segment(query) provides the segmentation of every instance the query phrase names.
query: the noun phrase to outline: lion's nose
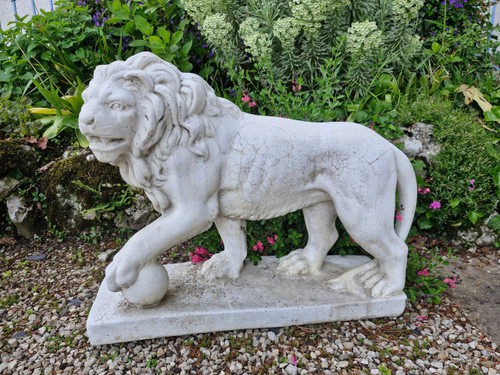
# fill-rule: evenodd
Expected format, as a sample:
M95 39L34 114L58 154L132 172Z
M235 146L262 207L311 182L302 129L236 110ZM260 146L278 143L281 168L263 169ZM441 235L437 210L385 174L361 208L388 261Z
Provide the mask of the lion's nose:
M88 112L83 112L83 110L80 114L79 118L79 122L84 125L89 127L94 125L95 121L95 116L92 114Z

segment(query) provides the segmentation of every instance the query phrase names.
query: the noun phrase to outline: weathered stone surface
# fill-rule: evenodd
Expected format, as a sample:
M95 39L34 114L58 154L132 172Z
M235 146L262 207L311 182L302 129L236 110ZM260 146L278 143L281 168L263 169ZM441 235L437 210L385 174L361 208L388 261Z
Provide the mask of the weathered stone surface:
M160 216L151 203L144 195L137 194L134 200L129 207L125 209L121 215L115 216L114 221L117 227L134 230L139 230L156 220Z
M21 198L15 195L11 195L6 202L9 217L16 227L17 233L19 235L29 239L33 237L37 232L38 228L36 221L38 214L37 210L31 205L26 204Z
M131 186L143 189L161 217L135 234L115 257L106 270L106 282L110 291L126 290L134 285L145 265L152 264L163 251L208 229L215 222L225 245L225 251L215 255L203 265L202 273L206 279L239 277L247 251L244 220L261 220L280 216L300 209L304 212L309 240L304 249L299 249L279 260L279 271L292 275L314 274L320 269L326 254L338 237L334 222L338 216L352 238L376 259L328 281L327 285L334 290L358 292L359 282L375 297L386 297L400 293L404 288L407 248L404 241L411 226L416 204L417 187L412 166L407 157L388 141L364 126L353 123L309 123L274 117L256 116L241 112L233 103L218 97L205 81L196 75L181 73L176 67L147 52L111 64L98 67L89 86L82 95L85 103L80 113L79 125L97 159L119 167L122 176ZM394 226L396 186L399 193L399 211L403 219ZM150 285L151 293L156 293L156 286ZM143 290L145 302L149 290Z
M60 230L65 230L71 233L78 233L94 224L97 216L94 212L90 211L87 216L83 215L84 211L92 209L113 199L113 195L121 191L123 182L116 168L95 161L88 161L85 154L76 154L58 162L44 175L41 183L43 191L46 197L47 207L47 215L50 222L57 225Z
M22 185L22 181L16 179L9 176L6 176L0 179L0 201L4 200L6 198L12 193L20 186Z
M325 286L331 277L340 275L348 270L370 261L369 257L355 256L328 256L321 270L313 275L291 276L276 269L280 260L274 257L264 257L258 267L247 262L238 279L224 278L215 283L200 277L201 266L188 263L165 265L172 280L165 300L158 305L146 308L131 305L118 293L109 292L104 282L100 288L87 322L87 332L92 344L97 345L167 336L175 336L188 334L250 328L288 326L321 322L358 319L400 315L404 311L406 296L402 293L389 297L373 298L360 287L358 294L333 290Z
M409 128L410 129L405 128L405 132L408 133L399 141L403 141L404 147L403 152L409 157L414 157L426 160L427 164L431 162L432 156L437 155L440 151L441 146L433 141L432 132L433 125L418 122Z

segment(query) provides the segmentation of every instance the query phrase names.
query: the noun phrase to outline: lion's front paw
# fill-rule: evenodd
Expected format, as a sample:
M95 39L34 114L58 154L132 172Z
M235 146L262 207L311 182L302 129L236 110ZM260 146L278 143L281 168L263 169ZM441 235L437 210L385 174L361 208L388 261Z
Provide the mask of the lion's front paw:
M116 292L126 288L130 286L137 280L140 264L137 264L126 257L122 256L118 252L115 256L112 262L106 269L106 280L108 288L111 292Z
M243 268L243 260L240 260L233 256L229 256L225 251L214 255L208 260L204 264L201 270L201 274L206 278L210 280L223 277L228 277L234 279L238 278L242 268Z
M321 263L312 258L305 249L298 249L284 257L279 260L278 270L285 272L291 275L300 275L307 274L318 271L321 267Z
M405 274L404 269L402 273L395 265L391 270L391 272L383 272L380 267L374 267L370 269L365 273L361 275L359 279L363 283L365 288L370 291L371 297L377 298L388 297L403 290L404 286Z

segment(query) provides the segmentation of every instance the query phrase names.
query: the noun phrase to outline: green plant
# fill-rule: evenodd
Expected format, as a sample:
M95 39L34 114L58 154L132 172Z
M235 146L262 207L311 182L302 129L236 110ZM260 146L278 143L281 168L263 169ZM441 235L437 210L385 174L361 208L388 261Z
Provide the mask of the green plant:
M104 212L112 212L119 208L124 207L130 205L135 196L135 194L132 190L129 185L124 185L120 193L114 192L111 198L103 199L103 195L101 190L102 186L102 181L98 186L97 190L77 180L73 180L72 183L83 189L94 193L95 200L98 202L103 201L104 202L100 203L95 207L82 211L82 216L92 212L96 212L98 219ZM119 184L116 186L121 187L122 185Z
M77 77L83 82L90 80L90 73L94 67L104 62L113 60L113 55L104 56L102 49L102 44L105 39L101 30L92 24L92 17L86 13L85 8L70 0L63 0L56 3L55 11L47 12L43 11L27 20L27 16L20 18L7 30L0 30L0 87L3 92L11 92L14 99L18 98L27 94L32 98L33 102L43 104L43 96L37 94L31 86L33 79L50 82L64 94L78 86Z
M446 259L439 255L439 248L429 249L425 255L421 257L415 250L413 246L410 247L408 262L407 267L405 292L412 302L421 302L425 300L432 303L441 303L441 293L453 286L455 282L453 278L442 278L438 266L450 264L447 259L455 259L452 255L454 251L448 248Z
M342 46L344 55L343 76L353 82L358 82L364 85L372 79L380 64L390 56L390 62L386 66L387 70L398 72L406 69L407 63L420 49L420 41L413 31L418 9L424 4L421 0L399 1L326 1L299 0L292 2L281 0L252 0L236 2L216 1L215 3L203 1L182 0L186 10L197 23L209 42L217 50L219 60L226 62L234 61L235 65L245 70L250 69L256 64L271 63L265 66L279 81L289 82L301 76L309 87L313 85L315 78L321 75L320 68L331 56L332 48L337 45L339 38L346 41Z
M408 103L398 108L398 123L405 125L412 125L418 121L433 125L433 138L441 147L439 154L433 156L432 162L427 165L418 162L418 169L422 170L417 179L420 193L416 213L418 228L435 232L445 236L454 233L457 229L468 228L481 222L481 220L487 218L497 204L498 198L498 172L500 171L498 153L495 148L495 135L481 126L477 119L477 114L471 111L454 108L452 102L437 96L433 96Z
M0 138L21 138L30 137L39 138L43 127L42 123L34 118L29 111L30 102L25 98L13 101L3 97L0 101Z
M76 138L81 147L88 147L89 143L85 136L79 131L78 118L83 103L82 94L84 87L78 78L78 83L75 94L70 96L60 96L59 90L52 86L50 91L46 89L39 83L35 79L33 82L39 91L44 97L54 108L30 108L29 111L34 115L44 116L39 121L45 126L49 125L42 135L48 139L53 139L62 132L66 130L70 130L74 132Z

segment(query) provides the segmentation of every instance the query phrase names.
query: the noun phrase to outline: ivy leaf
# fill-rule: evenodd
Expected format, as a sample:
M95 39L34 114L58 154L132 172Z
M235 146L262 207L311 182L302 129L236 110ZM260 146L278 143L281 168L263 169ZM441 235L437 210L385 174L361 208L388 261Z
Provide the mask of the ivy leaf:
M478 219L484 216L481 212L475 211L469 211L467 214L468 217L471 222L475 225Z

